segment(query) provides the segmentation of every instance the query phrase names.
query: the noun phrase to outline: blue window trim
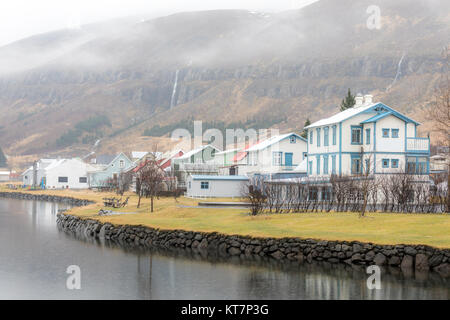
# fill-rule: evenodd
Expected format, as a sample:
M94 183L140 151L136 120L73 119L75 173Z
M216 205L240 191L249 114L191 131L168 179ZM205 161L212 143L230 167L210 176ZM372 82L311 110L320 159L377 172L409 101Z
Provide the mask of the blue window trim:
M382 158L382 168L389 168L389 163L390 163L389 159L384 158L383 160ZM387 164L384 163L386 162Z
M313 131L311 131L313 130L309 131L309 136L310 144L313 144Z
M332 128L332 144L335 145L336 145L337 141L336 137L337 133L337 129L336 125L333 125Z
M399 138L399 129L391 129L391 138ZM395 132L395 136L394 134Z
M204 190L209 189L209 182L207 181L201 181L201 189L202 189Z
M321 137L320 136L321 128L317 128L316 130L317 132L317 140L316 138L317 142L317 147L320 147L320 141Z
M283 152L277 151L273 151L272 156L272 165L277 166L275 165L280 165L280 167L283 163ZM276 154L280 154L280 162L279 164L275 164L275 156Z
M324 146L329 146L329 127L324 127Z
M363 142L363 130L362 126L356 126L352 125L351 128L351 137L350 135L351 140L351 144L354 145L361 145ZM354 129L359 129L360 131L360 142L354 142L353 139L353 130L356 130Z
M320 155L317 155L316 158L316 166L317 164L316 172L318 176L320 173Z
M295 144L296 142L296 137L297 136L294 135L290 136L290 142L291 144Z
M351 155L351 173L354 174L361 174L362 172L362 166L361 155ZM353 161L356 161L354 160L359 160L359 172L355 172L353 168Z
M382 138L389 138L390 129L388 128L382 128ZM387 133L386 135L384 134Z
M309 168L309 173L311 176L312 172L313 166L313 161L308 161L309 166L308 170Z
M328 174L328 155L324 155L323 158L323 174Z
M394 168L398 168L399 166L399 159L391 159L391 167Z
M332 161L332 168L331 172L332 174L336 174L336 155L332 155L331 157Z
M366 144L369 145L370 143L370 138L371 134L370 136L371 129L369 128L367 129L366 130Z

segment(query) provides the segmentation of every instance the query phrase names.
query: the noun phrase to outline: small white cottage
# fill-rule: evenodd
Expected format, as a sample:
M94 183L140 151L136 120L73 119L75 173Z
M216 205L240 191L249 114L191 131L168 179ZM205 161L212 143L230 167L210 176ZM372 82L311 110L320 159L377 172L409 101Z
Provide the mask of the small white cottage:
M70 188L71 189L85 189L89 187L88 181L87 172L90 166L77 157L72 159L59 159L53 162L45 168L45 174L43 178L44 179L42 184L45 188L52 189Z
M203 175L190 175L187 179L186 189L187 188L186 196L191 197L241 197L241 195L245 185L249 180L249 178L245 176L225 176Z

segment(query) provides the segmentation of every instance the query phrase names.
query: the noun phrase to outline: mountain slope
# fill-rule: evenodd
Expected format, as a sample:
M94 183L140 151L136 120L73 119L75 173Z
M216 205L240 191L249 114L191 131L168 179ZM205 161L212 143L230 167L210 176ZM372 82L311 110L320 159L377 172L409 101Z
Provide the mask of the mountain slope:
M102 138L101 148L131 149L135 143L141 143L144 130L155 126L177 123L186 119L217 120L230 123L256 118L261 123L280 118L279 127L283 129L300 129L307 116L312 120L337 111L337 106L349 87L354 92L368 93L408 114L413 114L428 102L440 77L447 72L446 63L450 29L449 3L445 1L378 0L381 12L381 30L369 30L365 23L369 15L366 11L373 1L341 0L322 0L302 9L273 14L233 10L182 13L138 23L118 24L111 28L92 29L37 36L0 49L0 66L15 52L21 52L20 61L34 61L30 67L27 63L14 73L13 66L0 74L0 141L8 154L38 154L63 150L76 156L88 151L95 140ZM111 124L92 131L75 132L75 142L64 145L56 143L79 124L101 115L107 116ZM38 47L46 52L45 59L34 59Z

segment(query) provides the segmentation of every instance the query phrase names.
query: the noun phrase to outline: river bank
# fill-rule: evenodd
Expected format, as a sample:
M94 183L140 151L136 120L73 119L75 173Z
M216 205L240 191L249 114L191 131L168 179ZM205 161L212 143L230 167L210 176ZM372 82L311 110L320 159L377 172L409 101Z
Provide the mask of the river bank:
M214 232L210 233L180 230L163 230L141 226L115 225L108 223L102 223L96 220L85 219L67 214L58 214L57 225L61 230L81 235L85 237L109 241L130 246L156 248L176 248L193 250L225 257L237 256L244 258L264 257L282 261L296 261L300 263L316 261L323 261L333 264L343 263L349 265L373 265L397 267L407 272L414 270L420 272L435 271L445 278L450 277L450 249L439 249L423 245L381 245L351 241L333 241L293 238L261 238L233 235L226 235Z
M300 262L325 261L334 264L358 265L362 266L374 264L408 270L435 271L445 277L450 276L450 251L447 247L439 248L424 244L400 244L396 242L389 244L380 244L376 242L355 240L350 238L340 239L324 239L320 237L308 237L308 230L316 226L318 230L328 223L338 227L337 218L341 224L346 224L350 221L355 224L363 223L369 234L371 230L370 224L376 223L378 233L383 228L383 219L391 220L401 218L404 222L418 220L424 230L433 226L424 224L431 216L381 214L371 217L374 220L355 219L353 215L335 213L330 215L314 214L267 215L258 217L252 217L235 209L216 209L180 208L169 205L173 199L159 199L155 214L141 213L103 217L96 214L102 207L101 198L104 194L76 191L69 192L52 190L45 193L8 191L0 192L0 197L68 203L76 207L57 217L57 225L64 231L82 234L88 237L145 247L188 249L214 253L222 256L261 257L283 261L296 261ZM261 231L265 231L269 227L274 228L280 223L284 223L281 236L257 236ZM251 226L250 232L242 234L242 228ZM180 205L189 200L179 199L176 203ZM316 224L308 227L309 219L313 219ZM297 228L296 223L302 223L302 228ZM221 225L226 225L228 229L220 229ZM436 215L436 219L442 219L442 215ZM205 232L205 223L210 223ZM136 199L130 199L133 206ZM136 210L132 207L125 210ZM203 227L195 227L201 223Z

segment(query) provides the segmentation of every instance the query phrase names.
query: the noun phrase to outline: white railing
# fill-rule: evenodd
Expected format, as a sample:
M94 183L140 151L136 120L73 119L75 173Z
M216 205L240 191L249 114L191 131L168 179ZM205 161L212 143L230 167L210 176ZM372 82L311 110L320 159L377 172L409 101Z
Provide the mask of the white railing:
M407 144L406 149L407 151L411 151L428 152L429 150L429 145L430 143L429 138L407 138Z

